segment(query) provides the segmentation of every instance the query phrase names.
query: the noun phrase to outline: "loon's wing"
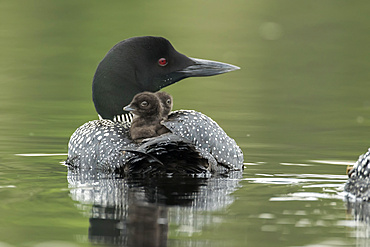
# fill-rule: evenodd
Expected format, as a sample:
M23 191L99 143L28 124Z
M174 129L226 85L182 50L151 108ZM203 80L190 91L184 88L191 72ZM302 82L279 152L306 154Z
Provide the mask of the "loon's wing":
M127 175L141 174L139 175L152 174L169 173L182 174L209 173L211 162L198 151L190 141L172 133L168 133L160 136L146 139L141 144L140 146L122 149L126 153L121 157L122 165L115 173ZM217 163L214 161L213 166Z
M68 150L68 159L66 160L66 164L73 168L86 169L95 169L97 168L109 171L114 170L120 165L119 160L121 154L120 150L125 147L129 147L137 145L129 138L129 123L125 122L114 122L110 120L95 120L86 123L79 127L72 135L69 141Z
M202 113L190 110L181 110L172 112L169 116L167 120L161 123L168 128L171 132L191 142L196 148L205 158L210 159L210 155L216 160L219 165L213 168L214 171L222 171L226 169L229 170L239 170L243 169L243 153L236 143L234 139L230 138L218 124L210 118Z

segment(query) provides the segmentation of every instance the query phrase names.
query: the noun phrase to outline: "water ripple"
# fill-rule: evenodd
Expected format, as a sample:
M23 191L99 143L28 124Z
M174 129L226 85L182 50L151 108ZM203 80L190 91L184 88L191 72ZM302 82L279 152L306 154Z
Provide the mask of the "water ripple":
M13 154L16 156L34 157L52 156L64 156L69 154L66 153L56 153L52 154L51 152L51 154L41 153L30 153L28 154Z
M297 192L295 193L291 193L284 196L276 197L271 197L269 201L317 201L320 199L341 199L344 197L338 193L338 194L319 193L315 192Z

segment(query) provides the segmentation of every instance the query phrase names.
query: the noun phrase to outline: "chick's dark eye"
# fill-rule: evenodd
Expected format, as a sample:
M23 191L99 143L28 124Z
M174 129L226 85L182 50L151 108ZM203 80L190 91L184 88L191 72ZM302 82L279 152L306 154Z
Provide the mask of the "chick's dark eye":
M171 100L169 99L167 99L166 104L169 104L167 105L171 104Z
M158 60L158 64L161 66L166 66L168 63L166 58L161 58Z
M148 106L148 102L147 101L143 101L143 103L142 101L140 105L143 107L144 107Z

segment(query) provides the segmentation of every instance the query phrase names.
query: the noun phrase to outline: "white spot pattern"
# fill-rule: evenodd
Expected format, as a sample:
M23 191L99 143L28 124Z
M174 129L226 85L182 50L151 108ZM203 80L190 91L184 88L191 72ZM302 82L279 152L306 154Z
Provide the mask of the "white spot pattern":
M168 119L164 124L170 131L177 135L187 139L193 143L203 154L208 153L217 160L217 163L232 170L238 170L242 169L244 159L242 151L236 143L234 139L230 138L220 126L212 119L202 113L190 110L180 110L172 112ZM210 169L217 171L220 169L218 165Z
M132 142L129 136L129 131L130 123L126 122L116 122L109 120L95 120L86 123L78 128L71 137L69 143L68 158L67 162L81 169L98 169L111 172L120 167L124 164L126 160L132 158L135 153L126 152L123 156L121 150L129 148L138 149L138 144ZM216 172L224 172L225 170L241 170L243 166L243 154L241 150L233 139L229 137L217 123L207 116L199 112L188 110L181 110L170 113L168 120L163 123L172 133L191 142L202 157L208 160L210 170Z
M350 176L344 188L344 190L352 194L356 197L364 201L370 201L370 176L369 178L370 172L370 165L369 167L370 161L370 148L366 153L360 156L358 160L355 164L353 168L354 169L350 171Z

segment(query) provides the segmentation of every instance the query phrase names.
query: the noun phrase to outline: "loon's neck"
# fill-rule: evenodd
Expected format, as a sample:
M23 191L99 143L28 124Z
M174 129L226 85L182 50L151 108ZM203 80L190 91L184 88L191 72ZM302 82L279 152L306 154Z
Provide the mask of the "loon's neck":
M120 117L128 114L128 112L123 110L123 107L129 104L135 95L141 92L145 91L136 80L135 69L131 68L132 65L126 62L124 58L119 58L119 63L116 57L108 59L110 57L118 55L110 53L99 64L93 79L92 88L92 97L97 113L104 119L114 120L114 118L119 119L125 119L125 117Z
M115 122L118 122L131 123L133 119L134 115L131 113L127 113L123 114L114 116L112 119L108 119L113 121ZM104 118L100 115L98 115L100 120L103 120L107 118Z

